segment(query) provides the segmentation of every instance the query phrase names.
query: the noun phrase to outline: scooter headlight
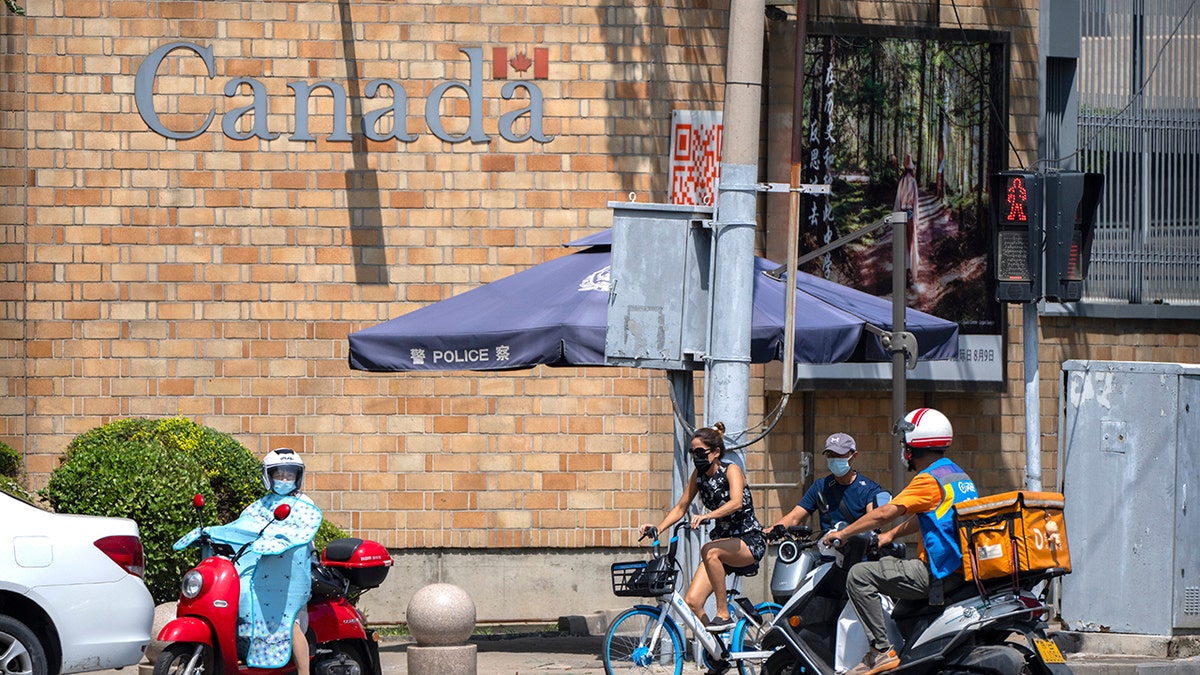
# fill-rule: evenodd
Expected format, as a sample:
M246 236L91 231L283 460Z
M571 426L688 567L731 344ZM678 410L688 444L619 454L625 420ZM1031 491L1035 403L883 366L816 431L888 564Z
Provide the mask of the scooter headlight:
M780 544L777 555L779 560L786 564L791 564L797 561L800 556L800 550L797 544L791 540L787 540Z
M199 571L194 569L188 571L183 578L181 585L182 596L188 599L193 599L198 596L203 588L203 577Z

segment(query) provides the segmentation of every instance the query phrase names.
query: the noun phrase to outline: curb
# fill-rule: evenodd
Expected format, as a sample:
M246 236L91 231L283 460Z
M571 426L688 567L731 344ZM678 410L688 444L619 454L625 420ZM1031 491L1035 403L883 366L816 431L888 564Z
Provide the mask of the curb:
M1063 652L1074 675L1200 675L1200 635L1166 636L1056 630L1049 635Z
M604 610L585 615L569 615L563 616L558 619L559 630L566 635L578 637L597 636L602 636L606 634L610 623L627 609L619 610Z
M1200 656L1200 635L1187 635L1171 636L1054 630L1049 634L1063 652L1089 656L1120 656L1161 659L1189 659Z
M1200 675L1200 657L1170 660L1146 659L1142 657L1119 656L1108 656L1075 655L1067 657L1067 664L1075 675Z

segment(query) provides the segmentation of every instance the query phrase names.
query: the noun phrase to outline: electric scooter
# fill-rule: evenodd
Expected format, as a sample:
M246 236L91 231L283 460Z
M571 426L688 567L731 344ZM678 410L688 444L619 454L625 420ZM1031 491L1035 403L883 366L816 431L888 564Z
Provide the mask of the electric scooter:
M900 600L888 616L888 631L898 649L901 665L888 673L922 675L926 673L1008 675L1071 675L1056 645L1045 636L1049 608L1031 590L1057 574L1053 570L1024 580L1017 590L1012 589L1005 580L986 586L986 600L975 585L964 586L946 596L944 606L934 606L925 601ZM845 628L847 601L845 578L851 566L865 559L877 559L880 553L875 533L864 533L848 538L834 557L812 569L802 585L780 611L763 638L762 649L775 651L763 667L764 675L837 675L841 670L835 665L840 648L845 655L844 661L854 662L845 644L839 645L839 623ZM797 545L804 548L818 546L819 537ZM865 643L856 652L859 659L865 651Z
M845 592L845 574L852 560L876 560L885 555L904 558L907 546L899 542L880 548L870 535L862 535L868 545L841 549L824 548L821 543L822 533L813 536L809 527L788 527L777 552L776 575L772 580L772 595L777 598L785 594L787 598L770 627L764 630L763 650L775 651L786 645L777 637L769 637L775 623L788 622L793 630L802 630L810 639L816 626L820 638L813 640L820 657L828 662L835 672L841 672L861 659L869 646L865 632ZM900 631L889 621L888 632L898 640ZM892 600L884 595L882 599L886 612L892 609ZM798 568L804 575L794 584L790 580ZM836 525L835 530L846 526L843 522ZM777 664L786 659L776 658Z
M195 542L200 548L201 562L184 575L176 617L165 625L157 639L168 643L156 661L153 675L286 675L297 672L293 661L278 669L247 667L238 650L238 627L240 582L235 563L254 541L223 541L204 528L202 516L200 533ZM312 593L307 608L311 675L382 675L377 636L351 601L384 581L392 561L385 548L377 542L354 538L332 540L313 567ZM290 516L290 507L281 503L273 513L275 520L264 526L258 537L269 536L272 525ZM197 494L193 502L199 514L204 506L203 497Z

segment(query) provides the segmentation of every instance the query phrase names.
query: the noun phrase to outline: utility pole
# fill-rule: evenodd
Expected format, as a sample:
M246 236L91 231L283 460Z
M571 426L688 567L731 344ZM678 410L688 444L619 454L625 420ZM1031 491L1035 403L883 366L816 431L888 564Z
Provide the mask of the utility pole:
M732 435L730 444L742 441L748 424L750 341L758 183L763 41L765 14L765 0L731 0L723 120L722 155L718 204L714 238L715 256L712 295L712 327L710 355L706 364L705 425L721 421ZM744 453L738 452L735 459L744 467Z
M1038 158L1050 158L1048 165L1061 169L1074 169L1078 145L1079 95L1075 85L1075 76L1082 43L1082 4L1080 0L1042 0L1039 4L1039 57ZM1039 318L1036 300L1025 305L1022 312L1024 406L1026 467L1025 472L1025 487L1030 491L1042 490L1039 337Z

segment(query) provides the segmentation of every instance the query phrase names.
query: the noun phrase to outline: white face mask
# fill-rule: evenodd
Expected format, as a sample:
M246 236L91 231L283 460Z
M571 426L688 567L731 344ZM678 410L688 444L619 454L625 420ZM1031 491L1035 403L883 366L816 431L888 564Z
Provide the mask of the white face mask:
M850 472L850 463L848 458L827 458L827 465L832 474L836 477L841 477Z

